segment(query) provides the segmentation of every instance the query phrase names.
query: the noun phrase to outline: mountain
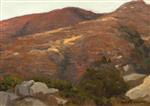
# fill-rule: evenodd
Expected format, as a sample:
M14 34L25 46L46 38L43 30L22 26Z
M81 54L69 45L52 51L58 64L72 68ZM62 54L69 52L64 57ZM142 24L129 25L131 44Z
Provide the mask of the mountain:
M150 26L150 21L149 16L150 6L142 1L132 1L125 4L120 7L115 11L111 13L103 15L98 17L88 12L87 16L88 18L77 18L78 21L74 21L74 17L77 17L73 15L66 17L73 21L68 21L67 22L77 23L66 27L63 27L67 25L60 20L60 23L58 20L57 26L63 26L57 29L50 30L40 29L44 28L36 24L41 22L41 18L37 17L38 22L34 20L33 22L36 22L34 29L39 28L40 33L34 33L35 30L31 31L29 36L24 36L17 38L9 44L2 43L1 50L1 56L0 67L1 75L10 74L16 74L25 78L29 77L42 76L46 76L57 77L74 81L79 79L83 74L87 68L91 66L95 61L101 60L101 58L106 57L106 59L110 59L114 66L120 70L124 70L123 73L126 74L132 71L142 73L149 73L150 63L150 46L149 42L150 32L149 28ZM8 39L11 39L7 35L3 35ZM23 18L21 17L16 19L19 20ZM59 14L65 14L62 12L58 13ZM57 15L57 18L60 18L59 15ZM70 14L70 9L67 9L69 12ZM9 27L13 27L10 24ZM88 20L89 18L93 20ZM14 18L10 20L15 20ZM56 10L55 12L60 10ZM32 21L29 22L32 23Z
M11 40L17 37L19 37L31 34L42 32L58 28L68 26L73 25L82 21L87 20L93 19L100 15L93 13L94 12L84 10L79 8L69 7L67 8L65 8L51 11L47 13L35 14L28 15L14 18L2 21L0 21L0 23L2 27L0 27L0 31L2 35L1 39L0 41Z

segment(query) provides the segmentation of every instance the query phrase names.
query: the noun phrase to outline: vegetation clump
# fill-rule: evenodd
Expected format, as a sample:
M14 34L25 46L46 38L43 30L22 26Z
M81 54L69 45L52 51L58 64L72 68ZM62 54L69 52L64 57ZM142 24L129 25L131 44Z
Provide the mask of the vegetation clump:
M96 67L91 68L87 69L87 70L84 75L80 82L79 87L87 96L95 101L97 105L109 104L109 99L112 97L120 95L126 92L128 88L128 87L121 76L118 70L111 64L110 60L108 60L104 57L101 61L96 62Z
M137 68L136 70L142 70L142 72L145 72L150 73L149 71L150 67L150 60L149 51L150 51L148 47L145 45L144 41L141 37L140 33L137 31L133 29L126 26L121 26L120 31L125 33L122 35L125 39L126 39L131 43L134 45L134 49L133 52L134 52L131 56L131 58L136 58L132 60L138 60L136 59L140 60L140 63L139 65L138 63L139 61L134 63L136 64L136 67L137 65L136 69Z
M11 75L7 75L3 76L3 77L0 81L0 91L6 91L12 89L18 84L22 82L22 79L20 77Z

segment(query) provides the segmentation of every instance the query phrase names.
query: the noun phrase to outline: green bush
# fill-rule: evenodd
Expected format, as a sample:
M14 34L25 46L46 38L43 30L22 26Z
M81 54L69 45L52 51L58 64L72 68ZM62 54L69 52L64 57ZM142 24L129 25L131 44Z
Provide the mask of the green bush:
M143 70L141 71L150 73L149 71L150 65L150 59L149 52L149 48L145 45L144 40L143 41L139 32L132 28L130 28L126 26L121 26L119 30L124 33L122 36L123 37L128 40L128 41L134 45L135 49L133 50L135 59L141 60L140 61L139 63L141 64L134 63L137 64L138 68L138 69L135 70Z
M144 42L141 38L140 33L134 29L130 28L126 26L121 26L119 30L122 32L126 33L123 35L122 36L126 39L132 43L137 47L138 47L144 44Z
M85 92L85 93L88 97L92 99L99 105L105 104L109 103L109 98L120 95L127 91L128 88L126 84L120 74L118 70L114 68L114 66L112 64L104 62L104 64L100 62L99 67L95 69L87 69L86 73L85 74L81 80L79 85L79 89L80 89Z
M0 90L6 91L7 90L12 89L23 80L20 78L21 77L10 75L6 75L6 77L5 75L1 81L0 79Z

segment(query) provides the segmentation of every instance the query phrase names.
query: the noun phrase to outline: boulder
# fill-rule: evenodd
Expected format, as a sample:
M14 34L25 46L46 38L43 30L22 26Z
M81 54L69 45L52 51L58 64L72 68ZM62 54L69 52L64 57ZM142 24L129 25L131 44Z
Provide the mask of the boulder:
M25 81L15 87L15 92L17 95L26 96L30 96L30 88L34 83L34 81L32 80L28 81Z
M141 79L147 76L144 74L133 73L128 75L123 76L123 78L126 82L131 81L133 81Z
M53 88L48 88L46 84L41 82L36 82L32 80L28 81L25 81L22 83L16 86L15 90L16 94L20 95L21 96L33 96L40 93L45 94L51 94L56 93L60 90Z
M130 98L132 100L141 101L150 102L150 76L149 76L145 78L143 83L141 85L137 86L134 88L130 90L126 93L126 96Z
M53 94L58 92L60 90L53 88L48 88L46 84L41 82L35 82L30 88L30 94L31 96L35 95L39 93L46 94Z
M58 89L54 88L49 88L49 92L47 93L51 94L58 93L60 91Z
M30 88L30 95L32 95L40 93L46 94L49 93L49 89L45 83L37 82L35 82Z
M21 100L15 101L14 102L12 105L13 106L49 106L47 105L43 102L38 99L36 99L31 97L27 97Z
M128 65L123 66L123 71L124 69L125 73L128 73L133 72L134 69L132 65L130 64L126 64Z
M54 98L57 100L57 104L61 105L65 105L68 101L62 98L56 97Z
M9 106L9 104L10 104L12 100L14 100L18 98L18 96L12 93L5 92L1 91L0 94L0 106Z

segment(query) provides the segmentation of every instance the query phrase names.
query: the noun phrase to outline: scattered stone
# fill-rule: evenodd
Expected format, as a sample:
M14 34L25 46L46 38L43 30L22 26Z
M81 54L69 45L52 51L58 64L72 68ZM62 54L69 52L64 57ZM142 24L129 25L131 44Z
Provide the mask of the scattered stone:
M124 57L121 55L120 55L116 57L116 59L120 59Z
M126 72L132 72L133 70L133 66L129 64L128 64L124 66L123 65L123 70Z
M65 105L68 101L62 98L55 97L57 101L58 104L61 105Z
M18 54L20 53L16 52L12 54L15 56L20 55Z
M116 67L115 68L119 70L121 67L121 66L122 65L118 64L114 66Z

